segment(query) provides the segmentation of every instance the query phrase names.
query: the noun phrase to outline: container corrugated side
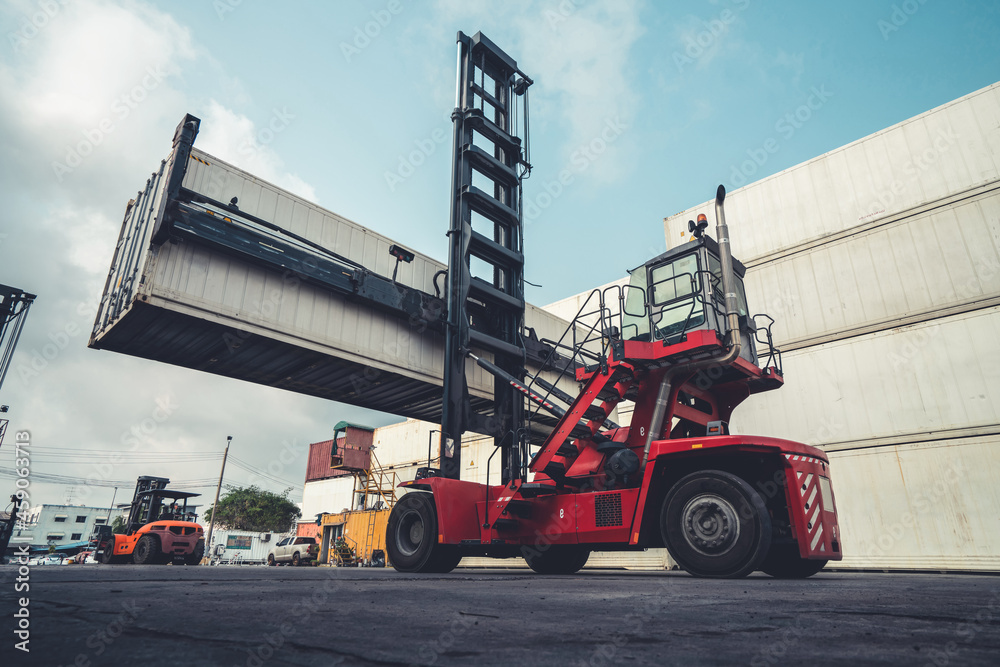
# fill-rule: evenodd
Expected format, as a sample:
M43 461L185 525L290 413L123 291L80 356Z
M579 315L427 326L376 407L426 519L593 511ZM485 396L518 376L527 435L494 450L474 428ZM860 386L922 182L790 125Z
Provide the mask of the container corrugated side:
M1000 178L1000 84L993 85L774 175L732 191L727 197L727 216L733 228L732 252L749 266L772 253L792 249L812 241L860 227L873 225L929 203L943 200L995 184ZM664 225L668 248L683 242L688 220L704 212L714 230L715 218L712 201L665 218Z
M1000 236L995 225L1000 216L1000 184L996 190L929 211L752 267L744 280L751 312L764 312L776 319L772 331L779 346L799 346L823 341L824 337L858 333L934 316L950 309L983 307L983 301L1000 299ZM743 230L734 226L734 238Z
M269 269L189 241L150 246L149 235L153 219L148 215L137 219L146 225L141 234L125 234L136 246L139 267L127 293L109 278L102 313L114 312L114 317L100 316L90 344L94 346L407 416L435 420L439 417L444 354L443 336ZM182 185L210 198L237 196L240 210L286 226L306 237L326 245L384 275L391 275L390 240L195 149ZM413 262L400 267L398 281L433 294L433 277L445 266L417 253ZM469 360L466 373L476 409L486 409L492 399L493 377ZM526 310L526 325L535 329L540 337L558 339L568 324L530 305ZM119 273L122 255L116 254L111 275ZM135 212L157 210L140 206Z
M844 558L836 567L859 568L980 571L1000 571L1000 492L996 484L996 471L1000 465L1000 435L920 442L888 447L831 452L830 456Z

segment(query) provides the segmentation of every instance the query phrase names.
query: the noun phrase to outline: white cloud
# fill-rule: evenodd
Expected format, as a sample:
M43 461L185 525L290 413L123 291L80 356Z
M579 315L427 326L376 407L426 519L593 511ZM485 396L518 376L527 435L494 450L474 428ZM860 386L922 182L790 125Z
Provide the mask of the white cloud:
M164 452L211 448L224 441L224 423L230 423L247 461L268 461L274 444L291 432L300 440L323 436L335 413L358 411L265 387L255 386L85 347L116 242L125 206L169 151L174 129L185 112L199 110L196 95L184 89L184 75L197 74L237 105L249 102L240 85L173 17L146 3L78 0L50 3L57 8L14 49L6 42L0 55L0 194L6 205L0 248L1 281L37 294L3 389L12 428L28 430L39 449L49 446L107 449L121 448L121 435L149 416L158 397L174 396L182 407L142 448ZM256 126L237 112L212 103L198 145L213 144L221 159L240 162L239 146L255 139L251 158L240 165L259 176L314 199L313 188L283 169L279 155L259 139L268 119ZM138 469L126 459L113 470L112 479L134 479L134 474L165 474L179 480L218 474L218 470L193 473L190 466L165 464L156 469ZM39 2L14 0L0 7L0 14L17 32L30 23ZM40 461L35 472L87 476L93 467ZM254 423L268 404L279 406L283 417L240 434L238 425ZM33 483L33 498L40 502L59 502L66 488ZM56 174L52 163L66 163L75 152L79 157L68 173ZM281 477L298 479L305 453ZM89 501L110 500L111 489L94 493Z
M314 202L317 198L314 187L303 180L296 174L285 171L283 160L268 144L294 120L294 116L285 110L275 110L260 128L246 116L231 110L212 99L204 116L196 146L220 159Z

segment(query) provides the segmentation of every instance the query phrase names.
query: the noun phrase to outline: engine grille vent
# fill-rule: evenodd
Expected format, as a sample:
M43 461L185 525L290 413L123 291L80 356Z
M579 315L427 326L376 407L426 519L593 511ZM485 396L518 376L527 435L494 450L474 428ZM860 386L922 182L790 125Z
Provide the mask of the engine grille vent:
M614 493L612 494L603 494L595 497L595 521L596 527L610 527L622 525L622 518L621 493Z

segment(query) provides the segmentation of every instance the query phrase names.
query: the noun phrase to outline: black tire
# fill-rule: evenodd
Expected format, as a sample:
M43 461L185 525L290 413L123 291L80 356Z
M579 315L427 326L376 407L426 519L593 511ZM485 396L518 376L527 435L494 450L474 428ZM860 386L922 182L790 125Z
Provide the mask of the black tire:
M462 556L456 545L442 545L437 543L437 518L433 495L425 492L411 492L406 494L394 505L387 524L386 547L390 561L396 571L404 572L448 573L460 562Z
M456 545L444 545L438 544L435 548L432 562L428 564L427 568L421 571L435 573L448 573L455 569L463 557L459 549Z
M185 556L183 560L184 564L188 566L199 566L204 556L205 550L205 544L203 540L199 540L193 552Z
M784 579L803 579L811 576L821 571L828 561L822 560L803 559L799 554L798 546L794 544L790 545L781 544L772 546L760 568L764 572L772 577Z
M132 559L135 564L154 564L162 561L161 556L161 549L159 541L155 536L147 534L142 536L137 542L132 554Z
M267 564L268 566L273 567L277 565L277 562L276 562L273 554L268 554L267 559Z
M300 556L299 552L295 552L292 557L291 561L291 565L296 567L300 565Z
M106 547L98 551L96 558L99 562L106 565L109 564L114 564L121 561L114 556L115 541L111 540Z
M560 575L574 574L584 567L591 553L588 549L574 545L550 545L545 550L530 548L525 554L525 560L531 569L537 573Z
M661 534L670 553L679 566L694 576L712 578L742 578L759 568L770 548L772 527L769 514L761 497L743 479L723 471L709 470L691 474L679 480L667 494L660 515Z

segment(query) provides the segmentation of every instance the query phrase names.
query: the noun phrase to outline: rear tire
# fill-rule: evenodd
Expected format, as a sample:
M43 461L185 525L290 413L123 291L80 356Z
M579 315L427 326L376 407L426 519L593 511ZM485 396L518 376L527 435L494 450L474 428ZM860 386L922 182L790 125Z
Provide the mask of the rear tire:
M530 568L537 573L542 574L569 575L578 572L586 563L589 558L590 550L574 545L551 545L543 551L532 549L535 553L525 555L525 560Z
M135 564L152 564L161 562L161 549L159 541L155 536L147 534L142 536L138 541L133 551L132 557Z
M691 474L678 481L664 499L660 517L661 534L668 549L678 565L694 576L710 578L742 578L759 568L770 548L772 527L769 514L761 497L741 478L725 471L709 470Z
M828 562L827 560L802 559L796 544L788 545L782 544L772 546L761 566L761 570L772 577L784 579L803 579L811 576L822 570Z
M436 510L433 495L425 492L411 492L404 495L394 506L388 520L386 536L386 549L394 569L402 572L447 573L454 569L463 556L456 545L438 544L438 527Z
M297 552L295 552L292 557L291 561L291 565L297 567L300 565L300 554Z
M184 556L184 564L190 566L199 566L204 556L205 548L205 544L203 540L199 540L193 552L191 554Z

